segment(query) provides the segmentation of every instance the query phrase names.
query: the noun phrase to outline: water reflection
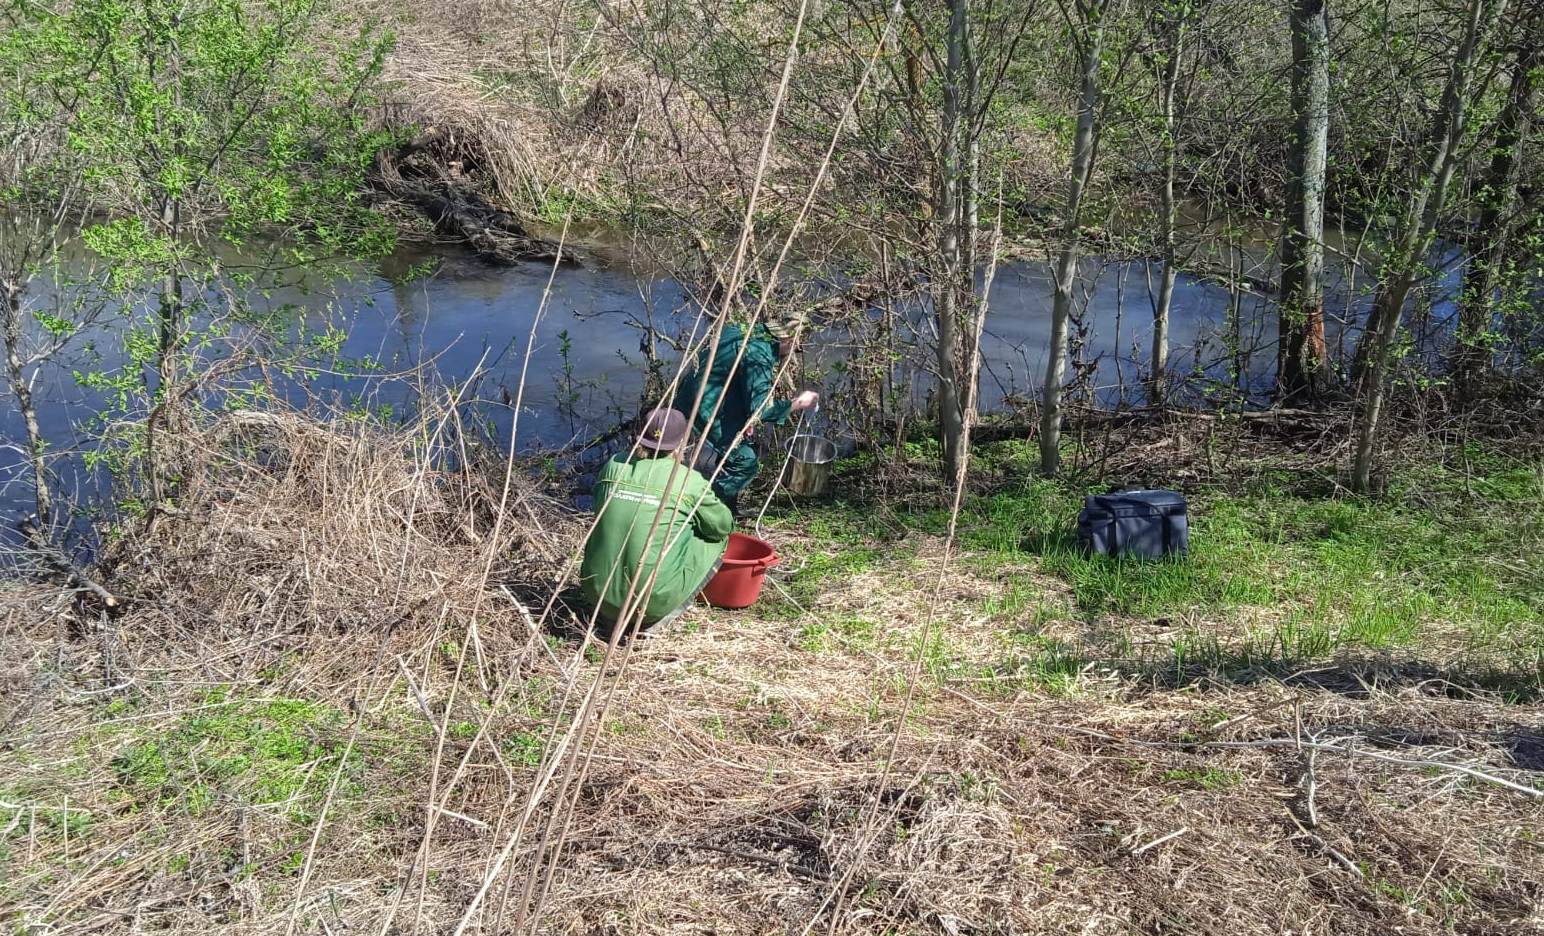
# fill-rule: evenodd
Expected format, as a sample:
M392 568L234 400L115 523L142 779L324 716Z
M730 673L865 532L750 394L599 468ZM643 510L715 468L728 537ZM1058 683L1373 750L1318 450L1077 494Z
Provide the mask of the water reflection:
M404 413L421 386L419 380L378 376L423 368L430 382L455 383L482 369L471 393L487 402L493 429L507 439L515 421L507 404L519 387L528 336L533 344L519 424L520 448L560 446L611 426L620 414L635 412L646 375L639 342L649 324L670 340L691 329L698 312L678 285L650 270L601 263L552 269L546 262L495 269L459 253L404 253L371 270L355 269L335 280L298 279L261 301L302 309L309 330L331 320L348 328L341 354L349 360L375 362L377 373L322 373L314 379L282 380L276 392L297 402L318 400L343 409L371 406ZM1263 284L1275 278L1268 242L1230 251L1224 245L1195 263L1225 271L1231 258L1242 287L1236 294L1222 278L1181 275L1176 285L1171 324L1172 372L1238 388L1259 400L1267 395L1275 368L1273 304ZM1149 262L1088 258L1081 267L1080 314L1073 333L1092 397L1105 404L1139 401L1150 351L1152 298L1160 270ZM1037 394L1044 368L1051 310L1050 266L1043 261L1017 260L997 270L984 337L983 407L990 410ZM101 488L103 478L82 471L77 454L90 443L84 427L103 404L102 395L79 386L72 372L92 360L105 369L121 364L121 308L107 316L112 322L85 335L74 354L41 371L36 389L43 429L59 456L54 465L64 492L82 495ZM1350 353L1371 298L1352 264L1338 260L1328 265L1329 347ZM1460 255L1448 247L1436 257L1443 272L1410 316L1423 346L1434 349L1451 322ZM916 405L926 401L926 305L915 303L896 311L910 326L892 382ZM826 331L812 339L804 363L809 381L837 387L843 362L855 352L847 335ZM0 508L12 518L31 501L19 448L0 449ZM0 434L9 442L23 439L22 419L11 406L0 417ZM668 373L675 365L668 339L658 346ZM551 288L542 317L531 330L550 278ZM43 289L33 299L54 299Z

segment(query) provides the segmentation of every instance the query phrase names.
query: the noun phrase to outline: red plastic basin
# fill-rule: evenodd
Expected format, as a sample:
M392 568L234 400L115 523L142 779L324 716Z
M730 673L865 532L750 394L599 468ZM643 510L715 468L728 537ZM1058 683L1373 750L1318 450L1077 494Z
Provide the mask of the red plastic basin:
M748 607L757 600L765 580L766 570L780 561L773 547L764 541L742 533L730 533L720 569L704 588L703 595L711 604L723 608L736 609Z

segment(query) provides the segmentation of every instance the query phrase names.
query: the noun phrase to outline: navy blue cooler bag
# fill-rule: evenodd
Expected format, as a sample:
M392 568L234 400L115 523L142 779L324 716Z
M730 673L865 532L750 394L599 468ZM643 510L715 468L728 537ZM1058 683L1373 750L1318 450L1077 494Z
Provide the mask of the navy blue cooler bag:
M1078 518L1078 541L1085 550L1105 555L1144 558L1158 558L1171 555L1181 556L1187 553L1189 544L1187 506L1183 495L1172 491L1135 488L1123 488L1107 494L1087 496Z

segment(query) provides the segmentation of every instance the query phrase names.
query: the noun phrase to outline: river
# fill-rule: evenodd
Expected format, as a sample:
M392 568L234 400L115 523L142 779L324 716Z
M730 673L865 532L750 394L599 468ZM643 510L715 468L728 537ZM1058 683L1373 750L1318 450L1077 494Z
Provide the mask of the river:
M325 315L347 331L340 351L345 359L373 361L375 369L280 380L285 397L400 414L414 399L421 381L401 376L415 370L441 385L480 376L471 391L488 405L488 421L505 440L514 422L507 402L518 393L528 335L533 341L517 435L521 450L559 447L614 425L620 415L636 411L645 377L640 342L646 324L670 335L689 329L698 312L679 285L657 273L599 251L578 266L535 263L496 268L455 250L438 252L404 251L383 264L324 283L304 282L275 292L267 301L305 308L311 321ZM1247 395L1262 399L1274 375L1274 305L1266 295L1241 292L1236 327L1230 323L1231 291L1218 281L1182 274L1177 281L1171 323L1172 373L1189 376L1192 395L1233 383L1232 334L1250 351L1239 384ZM1082 353L1093 398L1108 405L1139 401L1151 340L1151 291L1158 265L1091 258L1083 264ZM994 277L983 345L982 407L998 410L1009 400L1033 397L1043 374L1051 309L1050 266L1041 260L1021 259L1003 264ZM79 385L72 371L85 367L80 351L43 370L34 388L59 490L79 504L90 504L104 488L104 477L83 467L78 455L91 445L91 418L103 408L104 395ZM9 521L28 511L32 493L20 446L24 429L13 402L0 416L0 510ZM1329 345L1349 350L1367 303L1366 275L1353 281L1346 263L1333 263L1328 274ZM854 352L846 333L828 327L812 336L802 362L805 384L840 393L844 359ZM893 379L917 405L926 397L925 353L903 340ZM95 369L116 367L123 359L109 325L76 341L101 355ZM1275 279L1264 238L1243 252L1243 271L1258 282ZM1451 299L1440 298L1421 321L1438 333L1452 316ZM916 305L896 311L925 342L927 310ZM1438 282L1438 297L1451 293L1458 273L1450 262ZM530 331L550 277L551 291L542 317ZM845 429L838 416L829 431L840 437Z

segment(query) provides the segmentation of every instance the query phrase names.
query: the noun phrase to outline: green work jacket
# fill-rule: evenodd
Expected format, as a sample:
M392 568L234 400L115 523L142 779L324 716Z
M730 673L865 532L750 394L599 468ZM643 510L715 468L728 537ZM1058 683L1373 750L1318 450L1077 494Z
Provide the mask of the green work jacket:
M689 601L723 553L734 522L730 510L712 493L704 476L672 458L618 455L604 466L593 487L594 507L600 517L586 544L581 570L583 594L612 622L619 620L636 575L637 595L641 595L655 569L659 569L644 615L645 623L657 620Z
M677 409L688 410L702 386L702 398L693 422L695 429L720 450L755 417L762 422L779 425L785 422L790 412L791 401L773 401L773 384L778 362L777 343L763 328L757 327L744 351L738 367L734 367L745 334L743 325L729 324L723 328L710 371L707 367L710 349L703 348L691 373L683 380L676 397ZM711 418L722 397L716 420ZM730 380L731 367L735 372Z

